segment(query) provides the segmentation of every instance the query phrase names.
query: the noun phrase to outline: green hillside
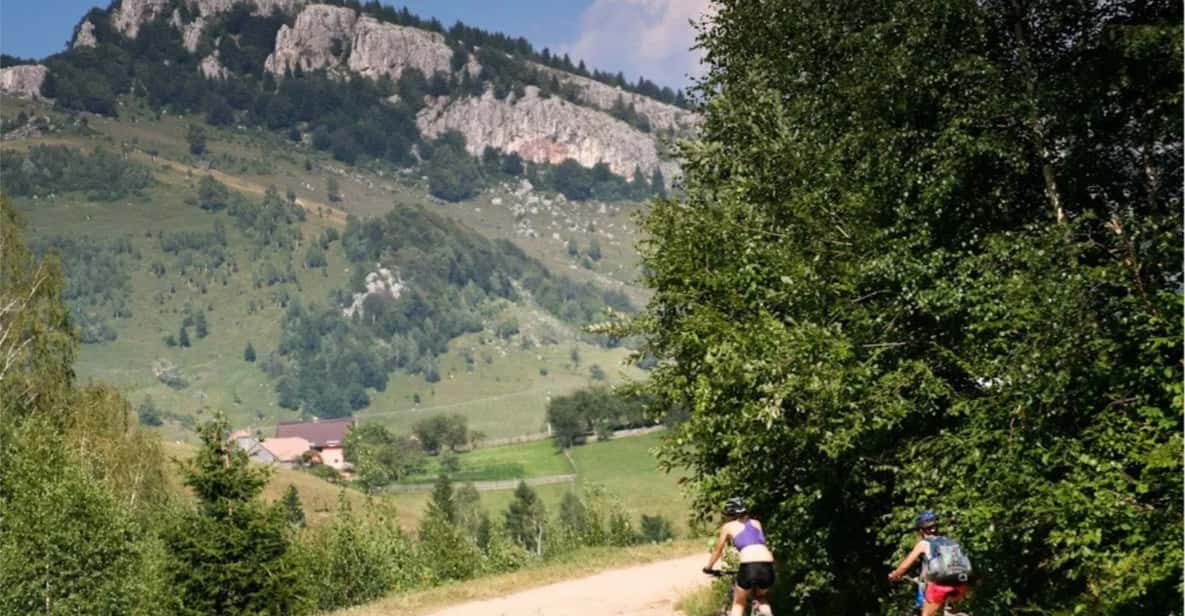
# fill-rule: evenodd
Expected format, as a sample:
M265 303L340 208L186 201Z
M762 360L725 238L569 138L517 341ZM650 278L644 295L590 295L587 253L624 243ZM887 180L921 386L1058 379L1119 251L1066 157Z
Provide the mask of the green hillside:
M55 145L72 156L62 168L81 177L54 176L58 190L23 184L12 197L35 250L61 253L78 297L69 300L85 338L77 368L80 378L117 384L137 406L150 399L164 421L161 431L170 440L190 440L194 423L220 407L235 425L269 431L274 422L327 413L325 407L312 398L282 407L276 384L287 374L294 383L307 381L291 354L279 355L284 322L293 305L324 311L359 288L370 258L419 278L409 288L435 274L414 269L448 257L498 270L515 288L487 288L465 301L463 280L445 274L424 293L440 301L431 314L469 324L431 332L432 352L420 353L422 365L386 366L386 387L365 387L366 402L351 410L363 421L378 421L399 431L434 413L461 413L489 439L541 431L547 399L589 384L598 371L610 382L644 374L622 363L629 352L582 333L581 324L597 319L604 299L642 305L631 217L638 206L630 203L572 203L545 192L516 199L509 180L470 200L446 205L429 198L424 181L378 161L350 168L311 148L294 147L268 131L205 127L206 154L200 159L190 153L186 132L202 119L157 115L126 98L120 119L62 114L42 104L5 99L4 122L15 125L17 114L44 119L46 130L15 133L0 148L10 171L30 160L51 171ZM405 213L378 244L355 248L354 260L342 247L351 237L346 219L377 217L401 208ZM349 337L357 348L381 348L393 338L357 327ZM228 189L213 207L200 196L207 175ZM169 345L186 323L190 347ZM326 188L332 177L341 199L330 204ZM515 231L524 222L541 229L531 237ZM194 320L204 319L207 336L197 336ZM254 363L243 359L248 342L256 353ZM391 326L410 333L420 321ZM414 245L422 232L437 238ZM10 193L17 174L6 174ZM321 315L340 325L350 320ZM409 246L392 253L393 244Z

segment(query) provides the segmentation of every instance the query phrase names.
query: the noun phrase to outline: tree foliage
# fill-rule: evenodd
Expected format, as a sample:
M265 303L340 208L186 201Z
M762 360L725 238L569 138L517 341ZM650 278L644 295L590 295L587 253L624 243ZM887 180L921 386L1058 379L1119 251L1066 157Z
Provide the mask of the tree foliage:
M356 427L347 434L344 446L344 458L353 465L360 486L368 492L383 487L412 473L422 466L423 456L417 444L406 437L391 434L382 424L368 423Z
M642 322L649 352L661 362L652 373L653 390L666 408L689 410L663 451L665 463L690 469L700 511L710 511L744 485L786 570L778 583L801 608L836 613L862 613L890 594L880 572L901 555L911 518L920 509L938 509L983 574L972 608L977 613L1167 613L1179 608L1181 506L1181 20L1180 7L1136 3L854 2L779 5L724 1L701 39L709 69L699 88L706 98L702 139L684 146L686 200L657 203L646 219L645 268L656 293Z
M181 464L184 481L198 499L196 508L180 511L162 535L170 553L166 572L181 602L180 614L280 614L301 611L307 600L306 589L299 584L300 572L290 547L293 540L284 503L265 505L258 497L268 478L268 469L251 466L247 454L228 441L227 424L220 417L201 427L202 446L193 459Z

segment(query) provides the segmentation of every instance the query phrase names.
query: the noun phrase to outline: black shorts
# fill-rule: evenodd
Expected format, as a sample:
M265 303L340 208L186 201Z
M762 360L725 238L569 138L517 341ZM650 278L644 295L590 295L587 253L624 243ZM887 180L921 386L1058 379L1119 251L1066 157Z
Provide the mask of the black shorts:
M773 564L769 562L751 562L740 564L736 579L736 585L745 590L750 590L754 588L765 590L771 588L775 580L775 574Z

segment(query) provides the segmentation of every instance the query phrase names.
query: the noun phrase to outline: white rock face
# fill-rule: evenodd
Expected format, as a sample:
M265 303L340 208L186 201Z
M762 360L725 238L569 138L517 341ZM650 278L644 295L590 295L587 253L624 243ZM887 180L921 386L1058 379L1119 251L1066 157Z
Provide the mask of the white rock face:
M673 130L682 135L697 128L700 121L698 114L637 94L627 92L617 87L604 84L595 80L557 70L537 63L532 63L532 66L550 76L555 76L562 83L572 84L578 88L581 101L606 110L610 109L620 97L625 105L633 104L638 112L647 116L653 127L666 130Z
M225 66L221 64L217 56L217 51L213 54L205 57L200 63L198 69L207 79L225 79L230 76L231 72Z
M0 69L0 93L27 99L42 99L41 89L49 70L43 65L35 64L33 65L18 65Z
M182 27L182 36L183 46L191 53L195 52L200 41L205 26L208 23L204 17L199 17Z
M111 23L114 28L130 38L136 38L142 25L146 24L165 12L169 7L169 0L121 0L120 5L111 13Z
M558 97L540 98L537 87L526 87L526 95L518 101L498 100L489 92L479 98L467 98L450 103L440 100L421 111L417 118L417 125L425 137L432 138L449 130L457 130L465 136L468 151L476 156L487 145L518 154L531 162L557 164L570 157L586 167L604 161L616 173L630 178L636 165L648 174L660 165L654 139L623 122L593 109L572 104Z
M398 299L407 285L394 273L390 269L382 267L381 264L376 266L378 271L368 273L365 279L366 292L353 293L353 304L343 309L344 316L350 317L356 314L364 314L363 307L366 298L372 295L394 299Z
M345 70L371 78L386 76L397 79L406 67L414 67L429 75L437 71L448 71L452 52L442 35L428 31L381 22L369 16L360 16L349 8L313 4L306 7L299 13L293 27L282 26L277 36L275 49L265 62L265 69L280 76L286 71L326 69L339 74Z
M298 7L304 4L305 0L188 0L188 6L200 17L188 23L184 23L180 11L175 9L170 18L170 23L176 28L182 31L185 46L190 52L194 51L203 29L208 22L208 18L228 11L240 2L246 2L254 7L253 14L266 16L276 10L283 12L292 12ZM129 38L135 38L143 25L151 21L168 10L170 4L169 0L121 0L119 6L112 11L112 23L115 28ZM85 22L71 46L94 46L93 24L86 28L89 22Z
M350 70L370 78L378 78L385 75L397 80L404 68L415 67L428 76L438 71L449 71L452 51L447 45L443 36L434 32L382 22L367 16L359 19L356 24L347 66Z
M95 47L98 41L94 35L94 25L89 19L82 23L79 27L74 40L70 46L74 48L81 47Z

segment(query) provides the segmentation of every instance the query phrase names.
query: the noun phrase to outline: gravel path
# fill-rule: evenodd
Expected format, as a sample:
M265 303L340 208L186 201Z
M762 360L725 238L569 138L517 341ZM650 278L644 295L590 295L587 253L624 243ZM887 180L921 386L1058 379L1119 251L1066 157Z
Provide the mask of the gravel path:
M588 577L565 581L497 598L471 602L433 612L431 616L609 616L620 615L643 616L673 616L681 613L675 609L675 602L686 593L711 580L699 570L706 561L706 556L698 554L677 559L602 572Z

